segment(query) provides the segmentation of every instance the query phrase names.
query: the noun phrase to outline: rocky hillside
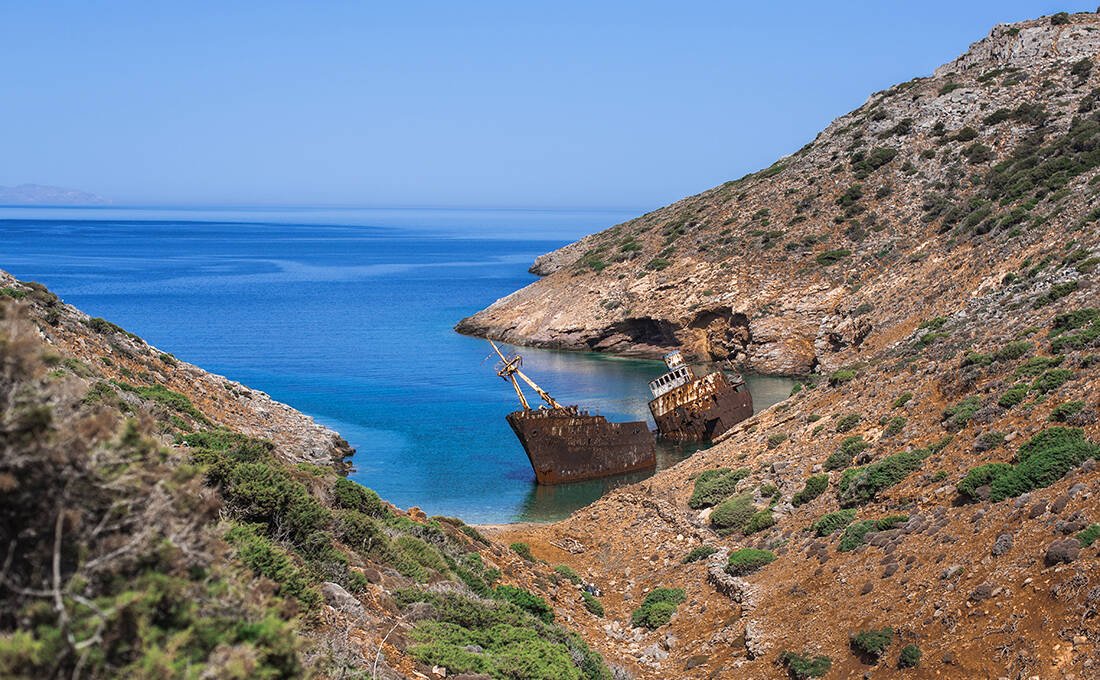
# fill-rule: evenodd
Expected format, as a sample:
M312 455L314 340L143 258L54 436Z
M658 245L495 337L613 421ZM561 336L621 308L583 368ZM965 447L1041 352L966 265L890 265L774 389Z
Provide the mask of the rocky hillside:
M39 284L18 281L0 271L0 516L0 678L383 678L389 680L441 677L592 680L631 677L620 669L616 673L572 631L578 618L590 617L577 584L489 539L457 518L427 517L419 509L399 510L346 478L351 447L334 433L266 395L179 361L108 321L80 313Z
M1100 258L1100 78L1092 64L1100 49L1100 16L1061 15L1000 27L933 76L895 86L829 126L813 143L769 168L590 237L577 259L564 252L542 263L555 272L459 324L461 330L517 342L641 355L684 346L705 357L730 357L748 370L806 376L790 398L739 425L721 443L642 483L623 487L556 525L495 528L495 538L528 544L536 558L569 565L604 591L605 621L581 621L590 644L643 678L1096 678L1100 671L1100 301L1093 277Z
M961 57L937 69L932 77L917 78L872 95L863 105L829 125L809 144L765 169L616 226L540 258L533 271L549 275L460 322L456 330L519 344L648 356L683 347L701 358L728 359L752 373L798 375L831 370L861 353L886 349L913 331L922 319L953 314L973 298L1007 287L1036 290L1053 271L1065 284L1087 279L1096 263L1100 145L1100 70L1093 67L1100 48L1100 15L1061 15L997 27Z

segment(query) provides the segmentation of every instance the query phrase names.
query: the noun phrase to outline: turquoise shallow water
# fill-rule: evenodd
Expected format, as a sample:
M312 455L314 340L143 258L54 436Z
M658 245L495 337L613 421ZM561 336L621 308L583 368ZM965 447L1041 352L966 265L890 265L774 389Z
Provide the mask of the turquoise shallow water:
M0 208L0 266L21 279L40 281L89 314L107 318L182 359L264 391L339 431L357 450L354 478L401 507L417 505L429 513L459 516L470 522L543 521L562 518L614 486L642 476L548 488L536 487L527 459L503 417L518 405L512 388L495 375L488 342L453 333L453 323L536 279L525 271L535 256L632 216L634 212L594 211L269 209L48 209ZM663 371L663 364L587 354L521 349L528 373L560 401L584 404L613 419L648 419L646 382ZM757 408L773 404L789 393L790 380L749 377ZM659 465L671 465L692 451L662 446Z

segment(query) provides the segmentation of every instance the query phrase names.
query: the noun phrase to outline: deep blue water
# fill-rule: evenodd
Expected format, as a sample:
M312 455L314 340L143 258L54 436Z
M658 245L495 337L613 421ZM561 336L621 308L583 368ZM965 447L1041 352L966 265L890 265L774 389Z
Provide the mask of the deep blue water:
M474 523L557 519L590 502L613 485L640 477L537 489L527 459L503 417L518 405L512 388L495 375L488 342L453 333L453 323L536 279L525 271L535 256L634 215L625 211L222 209L60 209L0 208L0 266L20 279L40 281L85 312L111 320L179 358L264 391L337 430L357 449L354 478L401 507L417 505L430 514L453 515ZM595 355L522 349L527 373L559 400L586 405L615 420L648 418L646 381L662 372L663 364ZM789 381L764 378L749 381L758 409L787 396ZM675 463L691 451L664 448L660 465Z

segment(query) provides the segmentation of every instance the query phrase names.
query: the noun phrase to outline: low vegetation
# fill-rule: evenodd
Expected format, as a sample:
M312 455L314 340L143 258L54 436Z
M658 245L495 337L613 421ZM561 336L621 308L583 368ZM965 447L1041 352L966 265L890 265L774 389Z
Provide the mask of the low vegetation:
M743 548L731 553L725 570L730 574L736 576L742 576L753 572L769 564L777 559L776 555L770 551L748 548Z
M631 619L633 627L645 627L651 629L656 629L668 623L675 612L679 604L686 600L685 590L678 588L667 588L661 587L653 590L648 593L641 606L632 612Z
M894 632L891 627L886 627L879 629L872 629L858 633L852 639L852 646L858 651L872 658L877 659L882 656L893 642Z
M733 470L729 468L719 468L702 472L696 479L693 494L689 501L689 507L697 509L717 504L735 493L737 484L751 473L748 469Z
M828 488L829 480L828 475L823 474L813 476L807 479L803 489L796 493L792 498L791 503L795 508L810 502L818 497Z
M971 469L958 486L960 492L974 499L977 488L988 485L990 489L990 499L996 502L1040 488L1044 488L1059 480L1069 471L1090 458L1096 458L1100 452L1100 447L1087 441L1081 428L1051 427L1035 435L1018 450L1015 464L991 463Z
M796 680L807 680L811 678L820 678L826 676L831 668L832 662L830 658L824 655L800 654L785 651L779 656L779 661L786 666L791 676Z

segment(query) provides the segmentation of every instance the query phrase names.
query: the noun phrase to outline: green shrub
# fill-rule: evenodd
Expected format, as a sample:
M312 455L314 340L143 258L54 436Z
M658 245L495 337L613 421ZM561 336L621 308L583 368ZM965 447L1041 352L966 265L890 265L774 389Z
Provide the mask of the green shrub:
M1019 340L1011 342L993 353L992 358L998 361L1011 361L1023 357L1033 349L1032 343L1025 340Z
M898 153L895 149L883 147L876 147L868 155L862 152L858 152L851 157L851 165L854 175L857 180L861 180L865 179L874 171L893 160Z
M601 602L595 597L588 592L582 591L582 599L586 610L595 615L602 618L605 614L604 608Z
M1003 408L1010 409L1021 403L1026 397L1030 389L1030 383L1019 383L1002 393L998 400L998 405Z
M525 560L534 563L535 559L530 551L530 547L525 543L521 542L517 542L510 545L509 548L519 555Z
M854 636L852 643L857 650L876 659L882 656L893 641L894 632L891 627L885 627L881 629L872 629L861 632Z
M1053 427L1036 434L1021 447L1017 455L1017 462L1012 469L991 480L991 498L994 502L1014 497L1035 489L1049 486L1059 480L1069 471L1088 459L1097 457L1100 448L1084 439L1084 431L1079 428Z
M831 374L829 378L829 385L833 387L839 386L852 380L857 376L857 372L852 369L839 369Z
M889 515L875 521L876 523L876 530L881 531L887 531L892 529L897 525L908 521L909 517L906 515Z
M426 568L442 574L447 574L447 563L436 549L417 537L406 535L402 535L394 539L393 544L399 550L409 559Z
M891 515L877 520L865 520L851 524L847 527L838 546L838 551L842 552L851 551L863 544L867 534L874 531L886 531L903 522L909 520L907 515Z
M1012 470L1012 464L1000 462L992 462L971 469L967 474L957 485L957 491L973 500L977 500L976 489L982 486L990 485L994 479Z
M872 501L884 490L900 482L913 471L919 468L927 451L917 450L896 453L863 468L855 468L857 472L842 478L837 494L841 507L848 507L863 505Z
M863 196L862 185L857 184L851 186L836 199L836 204L841 207L847 207L859 201Z
M861 415L856 413L850 413L838 419L835 427L836 431L842 433L852 430L861 420Z
M641 606L632 612L631 620L634 627L644 627L655 629L666 624L675 612L678 604L686 600L685 590L678 588L665 588L661 587L653 590L648 594Z
M1076 400L1060 404L1054 408L1049 418L1050 420L1063 422L1067 420L1071 417L1083 411L1085 405L1084 401Z
M1050 337L1054 338L1066 331L1080 328L1100 319L1100 309L1094 308L1083 308L1056 315L1050 331Z
M903 392L893 403L891 408L900 408L906 405L914 396L912 392Z
M814 656L807 654L796 654L785 650L780 657L780 661L786 665L790 674L797 680L805 680L823 677L831 670L831 658L822 655Z
M424 644L414 645L409 649L409 653L412 658L426 665L444 667L451 673L481 674L490 669L488 659L483 655L468 651L457 645L436 641Z
M736 576L746 575L759 569L776 560L776 555L770 551L747 548L743 548L731 553L726 568L727 573Z
M549 623L554 620L554 613L551 607L540 597L521 588L505 585L498 585L495 590L495 597L513 604L545 622Z
M1032 305L1034 309L1038 309L1076 291L1079 286L1079 282L1075 280L1053 285L1048 291L1034 301Z
M922 650L916 645L911 644L904 647L899 657L898 668L912 668L918 666L923 654Z
M867 533L876 530L876 522L873 520L865 520L851 524L847 527L838 545L838 551L843 552L850 551L863 544L864 538Z
M1100 536L1100 524L1094 523L1077 534L1076 535L1077 540L1080 542L1082 547L1090 547Z
M728 468L720 468L705 471L696 478L692 497L689 501L690 508L697 509L716 504L735 493L737 483L749 475L750 471L746 469L732 470Z
M582 580L575 570L565 564L555 567L555 572L569 581L574 584L578 584L582 583Z
M747 536L767 529L775 525L777 521L774 517L770 508L758 512L751 516L749 520L743 529L743 533Z
M975 394L967 397L944 411L941 418L945 428L951 431L962 429L973 415L980 408L981 402L981 398Z
M888 436L893 436L898 434L903 430L907 423L907 418L898 416L891 418L885 430L885 434Z
M306 572L294 565L287 552L270 541L260 531L261 527L253 524L240 524L231 528L225 535L226 540L236 548L238 559L255 573L263 576L279 584L281 595L294 597L308 610L316 610L321 602L320 594L316 589L316 581L308 576Z
M1067 25L1071 23L1070 15L1067 12L1063 11L1051 15L1050 22L1051 25Z
M1063 335L1052 332L1051 348L1053 352L1060 353L1066 350L1083 349L1087 347L1095 345L1100 337L1100 319L1092 321L1090 325L1075 333Z
M140 343L145 343L142 339L136 335L102 318L97 317L83 320L83 323L93 331L100 334L105 334L115 333L124 335Z
M849 467L856 456L871 445L858 435L854 435L844 439L840 444L836 452L830 455L824 464L824 470L830 470L843 469Z
M767 440L767 448L772 449L776 448L785 441L786 441L788 437L787 433L780 432L769 436Z
M931 444L927 447L930 454L938 454L943 450L953 441L954 437L953 435L948 435L937 441Z
M1063 384L1075 377L1072 370L1059 368L1045 371L1035 379L1030 388L1044 394L1055 390Z
M940 332L930 332L922 334L916 343L918 348L923 348L939 340L949 336L950 334L944 330Z
M470 538L486 546L490 545L489 540L482 535L476 528L468 525L464 525L459 528L459 531L466 535Z
M1015 375L1025 377L1034 377L1038 376L1047 370L1055 367L1061 364L1064 358L1060 357L1038 356L1031 358L1015 370Z
M211 424L207 418L195 408L190 400L186 395L169 390L162 385L138 386L115 380L110 380L116 386L126 391L136 394L144 399L157 402L167 407L190 417L195 421L207 425Z
M718 504L712 511L709 519L712 526L721 534L727 534L742 529L756 511L752 501L752 495L747 492L742 492Z
M849 525L854 519L857 511L854 509L845 509L824 515L813 523L812 528L817 536L822 537L827 536Z
M810 502L819 496L827 489L829 481L828 475L824 474L810 477L806 482L804 488L793 496L791 502L795 508Z
M717 552L717 548L709 545L701 545L694 548L683 558L682 563L685 564L692 563L704 559Z
M388 505L382 501L374 491L344 478L340 478L334 482L330 490L330 494L333 504L338 507L358 511L368 516L383 519L393 516L393 514Z
M992 356L986 354L975 352L968 352L964 357L960 365L964 367L974 365L987 366L992 363L993 359Z
M851 251L847 249L834 249L832 250L828 250L818 254L815 259L818 264L824 266L830 266L846 258L851 255Z
M764 498L774 498L779 495L779 491L778 487L772 484L764 484L759 487L759 494Z
M1006 439L1006 434L998 431L992 431L984 433L978 437L978 442L982 450L990 450L1000 447Z

